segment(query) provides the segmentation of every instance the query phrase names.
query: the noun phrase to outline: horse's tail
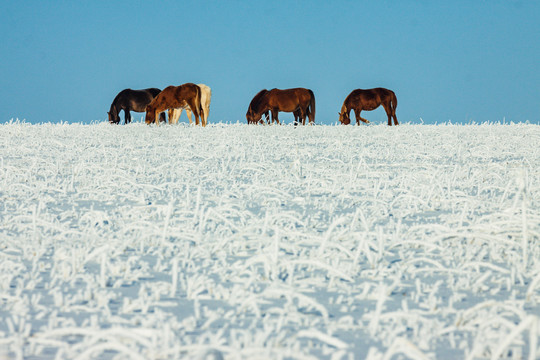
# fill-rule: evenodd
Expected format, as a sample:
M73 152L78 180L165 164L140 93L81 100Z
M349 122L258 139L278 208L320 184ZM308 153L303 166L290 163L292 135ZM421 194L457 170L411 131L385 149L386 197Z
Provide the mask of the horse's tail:
M205 115L202 104L202 90L198 85L197 87L197 93L198 101L197 99L198 107L199 117L201 120L202 126L206 126L206 120Z
M210 105L212 93L211 88L206 85L202 84L201 90L202 90L201 96L204 97L204 101L203 101L202 105L204 109L205 119L206 123L209 115Z
M397 102L397 98L394 92L392 92L391 107L392 111L392 115L395 116L396 114Z
M316 111L315 98L314 94L312 90L308 90L310 94L310 105L309 103L307 114L309 118L309 122L310 124L315 123L315 115Z

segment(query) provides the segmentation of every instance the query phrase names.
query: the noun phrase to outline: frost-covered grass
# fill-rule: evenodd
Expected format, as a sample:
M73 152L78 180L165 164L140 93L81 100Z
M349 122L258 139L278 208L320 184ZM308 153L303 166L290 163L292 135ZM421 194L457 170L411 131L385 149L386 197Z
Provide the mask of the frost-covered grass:
M215 125L204 128L181 126L150 127L139 123L126 126L12 123L0 125L0 358L54 359L91 358L142 359L239 359L268 358L395 359L399 358L532 359L540 357L540 126L536 125L481 125L321 126L307 127L277 126Z

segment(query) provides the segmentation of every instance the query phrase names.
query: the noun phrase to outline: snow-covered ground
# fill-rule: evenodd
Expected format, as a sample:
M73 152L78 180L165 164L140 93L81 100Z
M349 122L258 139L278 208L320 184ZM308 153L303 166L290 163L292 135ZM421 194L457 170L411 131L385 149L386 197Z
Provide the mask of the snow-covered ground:
M332 359L536 359L540 354L540 126L521 124L361 126L257 126L216 124L206 128L177 126L52 124L34 125L18 122L0 125L0 359L176 359L180 358L225 359L327 358Z

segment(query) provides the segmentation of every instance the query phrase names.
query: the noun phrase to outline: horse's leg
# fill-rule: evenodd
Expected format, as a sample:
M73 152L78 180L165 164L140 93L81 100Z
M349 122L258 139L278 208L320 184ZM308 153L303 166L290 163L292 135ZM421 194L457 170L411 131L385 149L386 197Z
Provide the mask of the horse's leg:
M384 108L386 112L388 119L388 126L392 126L392 120L391 113L391 109L387 108L387 107L385 104Z
M396 115L397 102L397 98L394 93L391 100L391 102L390 107L392 111L392 116L394 120L394 125L399 125Z
M361 110L355 110L355 115L357 123L358 126L360 121L360 120L364 122L365 123L371 123L366 119L365 119L360 116Z
M124 109L125 117L125 124L129 124L131 122L131 118L130 111L128 109Z
M207 120L209 116L210 107L208 103L207 103L204 108L205 124L207 124Z
M278 117L278 110L271 110L272 118L273 122L276 122L279 126L280 124Z
M206 125L206 121L204 115L204 110L201 106L201 111L199 111L199 114L202 126L205 127Z
M396 115L395 109L396 108L392 107L392 116L394 121L394 125L399 125Z
M202 126L201 116L198 111L192 111L192 112L195 116L195 124L198 126L200 123Z
M181 118L181 114L183 110L183 108L181 107L176 109L175 110L175 114L174 123L177 124L179 120L180 116ZM190 123L191 125L191 120Z
M182 108L172 108L168 110L169 118L169 124L177 124L182 111Z
M387 115L388 119L388 126L392 126L392 109L391 104L387 103L389 104L383 104L383 106Z
M196 106L195 101L194 99L190 99L187 103L190 111L192 112L195 117L195 125L199 126L200 115L198 110L198 106ZM187 113L188 109L186 106L186 111ZM191 125L191 120L190 123Z
M303 126L305 123L304 115L301 110L302 109L298 109L293 112L294 116L294 126L296 126L300 124L301 121Z
M186 113L189 120L190 126L192 123L192 111L188 108L184 109L186 110Z
M200 112L200 116L203 128L204 127L205 127L207 123L206 120L206 113L204 108L201 103Z

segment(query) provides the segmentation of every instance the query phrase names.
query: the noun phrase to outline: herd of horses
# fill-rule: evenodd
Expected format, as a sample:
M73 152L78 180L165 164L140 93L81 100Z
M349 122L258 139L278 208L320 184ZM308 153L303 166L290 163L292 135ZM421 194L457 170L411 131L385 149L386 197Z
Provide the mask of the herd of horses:
M192 113L195 117L195 124L206 126L209 113L211 97L211 89L203 84L186 83L179 86L169 86L162 90L155 88L138 90L126 89L121 91L112 102L108 116L109 122L113 124L120 124L119 112L123 110L125 115L124 124L131 123L130 111L146 113L145 118L146 124L166 122L165 114L167 110L169 124L176 124L181 114L182 110L186 110L190 125L192 122ZM278 117L278 112L286 112L293 113L295 126L301 122L305 126L307 117L309 124L315 124L315 97L313 91L303 88L283 89L261 90L253 98L248 107L246 117L248 124L280 123ZM345 99L339 113L339 121L345 125L351 124L350 113L354 110L357 124L370 122L360 116L361 111L371 111L382 105L388 117L388 126L399 124L396 116L397 98L393 91L383 88L355 89Z

